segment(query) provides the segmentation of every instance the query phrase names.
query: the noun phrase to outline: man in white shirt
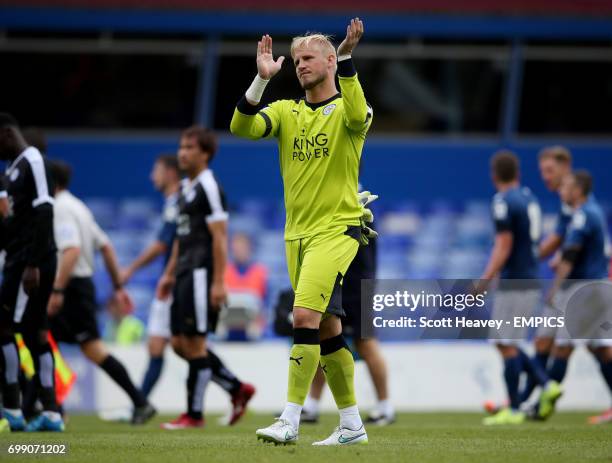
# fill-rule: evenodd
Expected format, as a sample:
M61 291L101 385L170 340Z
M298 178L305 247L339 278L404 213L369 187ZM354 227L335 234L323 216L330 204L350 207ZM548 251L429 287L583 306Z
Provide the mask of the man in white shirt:
M96 308L95 289L92 280L95 252L100 251L115 290L114 295L117 302L127 310L131 310L133 306L132 300L121 284L120 270L114 249L107 236L96 222L90 210L77 198L67 190L71 175L71 167L65 163L56 161L52 164L52 171L55 182L55 198L54 233L59 253L58 268L51 297L48 306L52 334L57 341L78 344L86 357L101 368L128 394L134 405L132 424L143 424L155 415L155 410L133 384L124 366L108 352L100 337L95 316Z

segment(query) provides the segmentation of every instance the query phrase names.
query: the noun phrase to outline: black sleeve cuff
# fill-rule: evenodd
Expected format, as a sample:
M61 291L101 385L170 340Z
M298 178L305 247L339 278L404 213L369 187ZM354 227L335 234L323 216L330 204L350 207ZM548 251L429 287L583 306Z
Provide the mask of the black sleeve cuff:
M495 223L495 229L496 233L499 233L512 231L512 227L508 224L504 223Z
M338 75L341 77L351 77L357 74L357 72L353 62L352 57L338 62Z
M579 252L579 249L573 248L569 248L564 250L562 256L562 260L566 261L573 264L576 260L578 256Z
M264 120L266 125L266 128L262 138L267 138L270 133L272 129L272 124L271 120L268 115L264 112L263 111L258 113Z
M241 99L239 101L237 105L237 108L240 113L247 115L254 115L258 113L260 108L260 105L253 105L248 102L245 95L243 95Z

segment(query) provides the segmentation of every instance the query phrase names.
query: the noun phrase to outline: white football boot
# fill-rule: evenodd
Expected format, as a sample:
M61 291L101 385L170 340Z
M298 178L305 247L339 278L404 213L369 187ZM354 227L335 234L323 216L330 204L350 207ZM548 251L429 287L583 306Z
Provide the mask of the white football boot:
M360 444L368 444L368 439L367 434L363 425L358 430L352 430L338 426L328 438L322 441L315 442L311 445L320 446L349 445Z
M298 432L289 421L279 418L271 425L265 428L259 429L256 431L257 439L266 442L271 442L277 445L280 444L284 445L297 443L298 437Z

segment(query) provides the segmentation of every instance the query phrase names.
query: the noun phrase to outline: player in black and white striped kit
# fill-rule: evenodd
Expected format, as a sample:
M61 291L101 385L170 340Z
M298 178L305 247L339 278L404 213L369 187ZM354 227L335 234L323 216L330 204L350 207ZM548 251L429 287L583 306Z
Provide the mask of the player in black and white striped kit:
M227 260L227 228L228 214L224 193L208 166L216 151L217 142L213 133L205 128L195 126L185 130L182 134L178 156L179 165L188 177L182 181L178 204L177 235L170 260L158 285L157 297L163 301L173 287L173 300L171 308L171 342L175 351L189 363L189 373L187 381L187 391L188 403L187 412L173 421L161 425L166 429L177 429L199 427L204 424L202 413L205 389L213 374L214 357L209 355L206 340L207 333L215 331L221 305L226 302L227 293L224 281L225 268ZM226 380L235 385L241 405L237 417L235 405L232 418L238 419L244 412L247 403L255 390L237 379L226 368L222 368Z
M6 174L9 209L8 215L3 224L3 244L6 254L2 285L0 289L0 365L3 370L3 415L9 422L12 430L43 431L64 431L64 425L56 404L54 378L54 360L47 338L48 328L47 305L52 289L57 264L56 249L53 231L53 186L47 162L37 149L27 144L13 116L0 112L0 159L9 162ZM34 360L36 374L34 379L43 408L43 413L25 425L21 409L21 395L18 381L19 359L14 337L16 331L21 332Z

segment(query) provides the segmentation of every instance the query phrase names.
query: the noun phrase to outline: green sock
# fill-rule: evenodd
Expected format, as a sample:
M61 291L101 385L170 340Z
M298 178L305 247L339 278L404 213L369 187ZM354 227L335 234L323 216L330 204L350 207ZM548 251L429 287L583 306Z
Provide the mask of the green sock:
M354 385L354 360L352 355L341 335L321 342L321 366L325 374L327 382L333 395L338 409L342 409L356 405L356 401Z
M320 357L320 348L319 344L293 344L290 354L287 401L293 403L303 405L309 390L318 366Z

